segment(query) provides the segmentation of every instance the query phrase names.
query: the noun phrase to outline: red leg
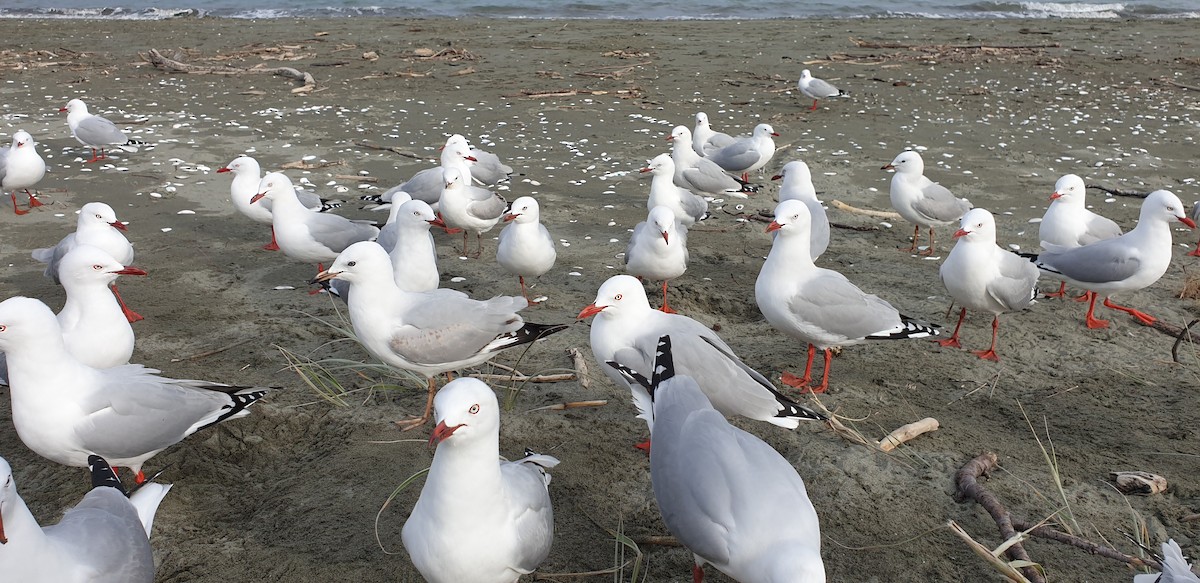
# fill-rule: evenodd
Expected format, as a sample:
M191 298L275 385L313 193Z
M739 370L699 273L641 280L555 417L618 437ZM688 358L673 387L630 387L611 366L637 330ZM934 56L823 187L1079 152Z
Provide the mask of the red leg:
M961 348L961 344L959 338L959 333L961 326L964 322L967 311L965 307L961 309L959 320L950 338L939 340L935 340L933 341L943 347L950 347Z
M663 281L662 286L663 301L661 310L665 313L676 313L676 311L670 308L668 303L667 294L668 281Z
M741 179L742 182L745 183L749 182L748 172L743 172Z
M914 229L914 234L912 238L912 246L907 250L910 254L917 250L920 232L920 226L916 225Z
M146 482L146 477L142 470L139 470L135 477L135 483L140 486Z
M481 233L476 232L477 240L477 249L475 253L474 258L480 258L482 254L482 237Z
M43 206L42 202L36 198L36 196L27 189L25 189L25 193L29 196L29 204L30 208L38 207Z
M1058 291L1044 294L1045 298L1061 298L1065 297L1065 282L1062 282Z
M811 381L811 370L815 355L816 349L815 345L809 344L805 372L802 378L796 376L788 372L784 372L782 376L781 382L791 387L803 389L807 388Z
M10 195L12 199L14 212L17 215L25 215L30 211L19 209L16 201L15 190Z
M422 416L413 418L403 421L397 421L396 424L400 427L402 431L408 431L424 425L429 419L432 413L434 397L436 393L437 389L434 379L430 377L427 382L427 402Z
M1096 292L1089 291L1085 291L1084 293L1074 298L1074 301L1079 302L1089 301L1095 296Z
M1195 249L1187 254L1187 255L1192 256L1200 256L1200 241L1198 241L1196 249Z
M935 240L934 233L934 229L931 225L929 228L929 245L927 249L920 254L927 256L931 256L934 254Z
M92 152L92 156L91 159L85 161L85 163L90 163L95 162L101 159L101 157L97 155L97 149L95 148L91 148Z
M1144 325L1152 326L1157 319L1143 312L1130 308L1111 303L1110 299L1106 297L1103 302L1103 305L1107 307L1128 313Z
M1105 328L1109 326L1109 322L1105 320L1101 320L1094 317L1094 310L1095 304L1098 294L1090 291L1091 295L1088 311L1085 318L1086 324L1089 329ZM1105 299L1105 303L1107 303L1107 296Z
M634 445L635 449L641 450L648 455L650 454L651 446L652 443L650 439L648 439L640 443Z
M693 583L703 583L704 576L704 572L702 567L698 565L693 565Z
M110 288L117 300L128 322L133 323L144 319L144 317L128 308L121 297L115 284L113 284Z
M999 362L999 358L995 351L997 339L999 322L997 314L993 319L992 328L992 340L991 345L988 350L972 351L975 355L983 359Z
M804 392L808 392L822 394L826 393L828 389L828 382L831 364L832 352L829 348L824 349L824 367L821 384L815 388L810 388L806 391L801 391Z
M325 285L329 284L322 284L322 286L308 292L308 295L315 295L324 291L325 291ZM318 263L317 269L317 273L320 274L324 269L322 263Z
M818 104L818 100L814 99L812 106L809 111L813 111L817 110Z
M276 251L280 250L280 249L276 240L274 227L272 225L271 232L271 236L272 238L270 243L263 246L262 249L270 251Z

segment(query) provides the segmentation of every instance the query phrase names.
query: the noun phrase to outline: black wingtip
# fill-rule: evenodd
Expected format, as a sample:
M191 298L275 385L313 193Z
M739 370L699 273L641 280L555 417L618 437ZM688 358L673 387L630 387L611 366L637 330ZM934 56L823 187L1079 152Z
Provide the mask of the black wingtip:
M671 340L669 335L664 335L659 338L657 346L651 381L653 387L657 388L661 383L675 376L675 371L672 352Z
M639 373L628 367L615 361L606 361L606 364L616 370L629 385L636 384L650 390L653 385L649 379Z
M528 338L528 342L532 342L538 340L555 333L568 329L570 325L558 324L539 324L526 322L522 329L518 332L523 336Z
M118 478L110 465L103 457L93 454L88 456L88 464L91 475L93 488L104 487L110 487L118 489L122 494L127 495L128 493Z
M1020 252L1016 252L1017 255L1030 261L1036 263L1040 255L1036 253Z

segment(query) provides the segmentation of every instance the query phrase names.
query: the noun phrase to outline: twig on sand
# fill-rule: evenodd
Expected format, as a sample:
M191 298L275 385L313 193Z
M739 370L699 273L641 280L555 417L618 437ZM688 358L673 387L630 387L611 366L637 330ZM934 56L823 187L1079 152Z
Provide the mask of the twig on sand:
M948 528L965 542L969 548L1009 580L1015 583L1030 583L1030 580L1026 577L1011 564L1000 559L996 553L977 541L953 520L947 522Z
M411 151L401 149L397 147L391 147L375 144L365 141L356 141L352 143L359 147L371 150L386 151L394 153L402 156L419 160L425 160L426 158Z
M861 209L847 204L839 200L833 200L828 204L832 207L847 212L885 219L900 221L902 218L898 213L890 211L881 211L869 209Z
M302 85L292 90L293 93L307 92L316 87L316 83L311 74L289 67L276 67L272 68L262 67L242 68L227 66L209 66L188 64L165 57L156 49L151 48L144 58L154 66L168 71L192 74L217 74L221 75L266 74L282 76L298 81Z
M581 351L578 348L572 347L567 349L567 353L571 357L575 374L581 388L586 389L590 389L590 380L588 367L585 359Z
M245 338L243 339L222 347L185 357L173 358L169 361L172 363L200 359L215 355L250 342L254 338Z
M1001 45L967 44L956 45L950 44L913 44L905 43L868 41L851 37L849 41L860 48L879 49L902 49L932 52L959 51L973 51L988 52L1034 50L1054 48L1061 48L1061 43L1030 44L1026 45Z
M336 179L360 182L375 183L379 181L379 178L370 176L337 174L333 177Z
M1031 524L1021 519L1013 517L1012 521L1014 528L1026 531L1031 535L1036 537L1059 542L1082 549L1091 554L1102 556L1126 563L1136 568L1145 567L1161 569L1160 563L1152 558L1142 558L1131 556L1106 546L1096 544L1076 536L1062 532L1047 526Z
M1170 85L1187 90L1196 91L1200 92L1200 87L1192 86L1183 84L1170 79L1163 78L1159 80Z
M504 374L484 373L473 373L465 376L485 380L542 383L561 382L575 380L575 373L570 373L539 375L528 376L517 373Z
M599 407L608 405L608 400L589 400L587 401L581 401L558 403L532 409L526 412L547 411L559 411L587 407Z
M281 165L280 168L285 169L299 169L308 170L328 167L341 166L346 166L347 164L344 160L312 162L301 160L299 161L288 162Z
M1190 321L1184 328L1182 328L1176 338L1171 351L1173 361L1177 363L1181 362L1178 355L1178 350L1181 344L1186 340L1191 344L1195 344L1195 340L1191 337L1190 332L1191 327L1200 321L1200 319Z
M1122 190L1095 184L1088 184L1085 188L1100 190L1114 196L1120 196L1140 198L1145 198L1150 194L1143 192Z
M888 452L893 450L900 445L917 437L923 434L937 430L939 427L939 422L931 416L918 421L904 425L893 431L879 441L878 445L881 450Z
M997 498L978 483L978 479L998 467L998 458L995 453L985 452L970 461L959 469L955 475L956 491L954 495L955 500L961 502L972 500L981 505L992 517L1005 541L1011 541L1017 534L1010 515ZM1034 563L1020 542L1014 542L1004 551L1011 561ZM1037 568L1030 566L1021 568L1021 572L1031 583L1045 583L1045 578Z

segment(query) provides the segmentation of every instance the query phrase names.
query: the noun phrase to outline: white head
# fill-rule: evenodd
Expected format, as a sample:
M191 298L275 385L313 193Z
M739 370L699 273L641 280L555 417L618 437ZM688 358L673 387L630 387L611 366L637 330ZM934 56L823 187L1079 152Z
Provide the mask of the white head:
M804 235L806 241L811 228L811 213L803 202L796 200L784 200L777 205L774 212L774 220L766 227L766 232L779 232L781 236Z
M81 99L71 99L63 110L67 111L69 115L80 113L88 113L88 107Z
M27 132L23 130L19 130L13 134L12 143L13 150L21 148L32 148L34 144L32 136Z
M482 437L490 437L494 440L498 439L500 420L499 405L494 392L488 385L477 379L466 377L460 377L442 387L437 393L434 402L436 426L430 438L430 444L451 447L473 442Z
M393 207L396 220L403 226L428 230L430 226L444 227L445 225L436 215L430 206L422 200L409 200ZM395 198L392 205L396 205Z
M1175 194L1167 190L1156 190L1148 195L1144 201L1139 214L1139 225L1155 219L1168 223L1177 220L1183 223L1190 228L1196 228L1196 223L1188 217L1184 205Z
M800 78L802 80L808 80L812 78L812 76L809 69L803 69Z
M442 148L440 157L443 165L447 165L455 162L464 163L477 161L471 154L469 145L465 137L456 133L450 137Z
M599 314L606 316L618 316L622 314L639 314L651 310L646 294L641 282L631 275L616 275L607 280L599 289L593 303L585 307L576 318L582 319Z
M982 208L974 208L966 213L960 220L960 229L954 233L954 237L970 242L996 243L996 229L994 217L990 212Z
M680 144L686 144L689 148L691 147L692 135L691 131L685 126L675 126L670 135L667 139Z
M375 279L385 279L390 282L393 280L393 271L390 257L380 244L371 241L360 241L349 246L341 252L328 269L321 272L314 278L313 283L323 282L335 279L343 280L352 284Z
M18 296L0 302L0 350L11 353L16 349L40 351L48 338L52 342L55 338L60 345L63 343L61 329L53 312L41 300ZM10 364L12 359L10 354Z
M807 164L801 160L793 160L783 166L779 174L772 177L772 181L782 179L784 187L795 184L807 182L811 182L811 171Z
M707 115L703 112L697 112L695 115L695 123L697 127L704 127L709 125L709 120Z
M103 250L94 246L85 244L76 246L63 256L59 265L59 276L66 288L74 284L85 284L93 282L105 286L116 280L119 275L148 275L145 271L135 267L124 266Z
M649 161L648 165L639 171L645 173L649 172L656 176L663 175L674 175L675 165L669 154L665 153L657 156Z
M271 172L264 175L259 183L258 190L258 194L251 197L250 202L254 203L264 198L274 201L280 200L286 197L296 199L295 189L293 184L287 176L278 172Z
M1084 205L1086 191L1086 187L1083 179L1076 175L1072 174L1067 174L1058 179L1055 184L1054 191L1050 196L1050 200L1056 203L1070 203L1080 206Z
M660 233L666 244L670 245L670 236L676 233L676 226L678 221L674 212L668 207L659 205L653 208L649 211L646 222L653 227L656 231Z
M251 176L258 177L261 171L260 166L256 159L247 155L240 155L225 166L217 170L218 173L224 173L228 172L233 173L235 177L246 176Z
M536 223L540 220L540 208L538 203L534 198L527 196L523 196L513 201L507 214L503 216L505 222L514 221L521 224Z
M80 210L77 220L77 228L83 228L102 223L122 231L128 230L125 224L118 220L112 207L105 203L99 202L91 202L84 205Z
M449 167L443 169L442 175L445 189L449 190L461 188L465 186L465 180L463 174L458 168Z
M909 150L901 153L889 164L883 167L883 169L893 169L898 173L919 175L923 173L924 165L922 157L915 151Z
M770 124L763 123L755 126L753 133L754 137L759 138L765 137L778 136L779 134L775 132Z

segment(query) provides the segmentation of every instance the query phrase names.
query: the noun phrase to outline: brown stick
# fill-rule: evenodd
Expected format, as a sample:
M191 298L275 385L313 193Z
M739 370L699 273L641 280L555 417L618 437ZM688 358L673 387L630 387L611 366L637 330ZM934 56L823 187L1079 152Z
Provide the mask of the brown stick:
M1145 198L1150 194L1148 193L1133 191L1127 191L1094 184L1088 184L1085 188L1100 190L1115 196L1120 196L1141 198Z
M1001 535L1005 541L1013 538L1016 534L1010 515L997 498L978 483L978 478L999 467L996 453L986 452L969 461L955 473L956 491L954 497L956 501L963 502L973 500L987 510L996 523ZM1005 552L1009 559L1034 563L1020 542L1011 545ZM1045 583L1045 577L1034 567L1025 567L1020 570L1028 580L1034 583Z
M589 369L581 351L577 348L572 347L567 349L567 353L571 357L576 376L582 389L590 389Z
M1044 525L1035 525L1014 517L1012 521L1014 528L1024 531L1028 531L1030 535L1067 544L1082 549L1091 554L1106 557L1126 563L1134 567L1149 567L1161 570L1161 564L1152 558L1142 558L1131 556L1106 546L1096 544L1076 536L1056 530Z
M246 338L231 344L215 349L184 357L174 358L169 361L173 363L191 360L195 360L215 355L231 349L251 341L253 338Z
M898 213L890 211L880 211L868 209L861 209L847 204L839 200L833 200L828 204L832 207L842 211L874 217L898 221L903 220Z
M315 87L316 83L311 74L288 67L262 68L241 68L226 66L207 66L188 64L167 58L155 49L150 49L147 54L147 60L157 68L165 70L190 74L219 74L228 75L251 74L266 74L282 76L298 81L303 87Z
M383 146L364 141L356 141L352 144L366 149L391 152L402 156L420 160L426 160L427 158L418 155L410 151L404 150L397 147L393 147Z
M1172 80L1168 79L1162 79L1162 81L1174 86L1188 90L1195 91L1200 91L1200 87L1193 86L1182 84Z

